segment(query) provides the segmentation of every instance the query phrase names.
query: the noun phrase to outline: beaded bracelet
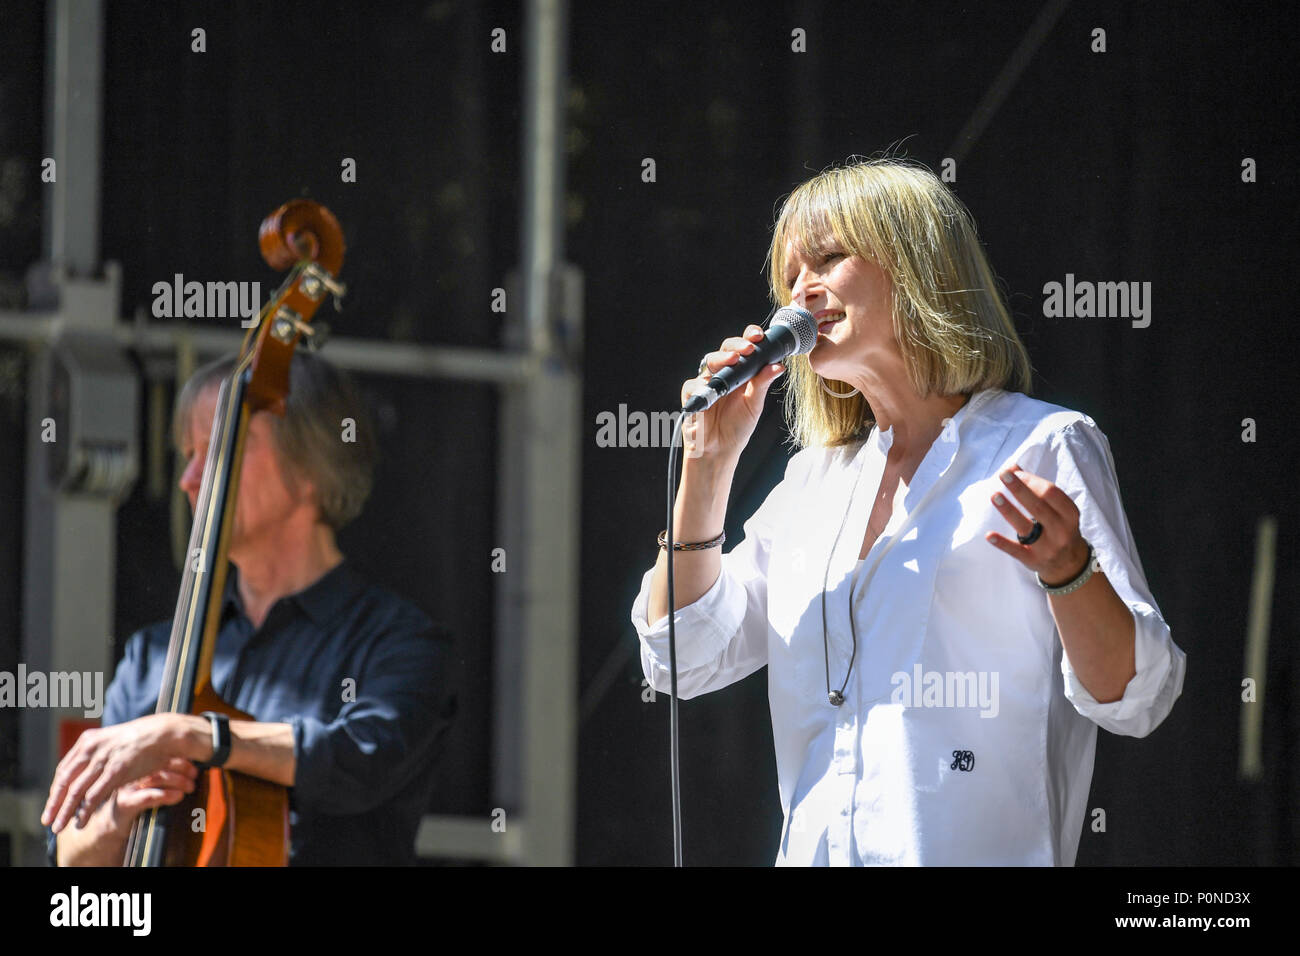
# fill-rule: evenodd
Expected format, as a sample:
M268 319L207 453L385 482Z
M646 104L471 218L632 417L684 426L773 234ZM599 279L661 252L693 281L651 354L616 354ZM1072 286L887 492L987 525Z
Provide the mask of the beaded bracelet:
M1093 573L1101 570L1099 559L1093 546L1085 541L1088 546L1088 560L1082 572L1072 580L1058 587L1048 586L1039 575L1035 575L1038 584L1048 595L1057 596L1069 594L1079 589L1089 580Z

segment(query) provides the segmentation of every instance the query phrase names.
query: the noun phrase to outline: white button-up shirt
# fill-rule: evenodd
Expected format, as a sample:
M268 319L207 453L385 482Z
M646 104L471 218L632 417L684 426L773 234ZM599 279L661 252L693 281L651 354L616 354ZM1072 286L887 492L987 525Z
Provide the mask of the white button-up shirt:
M720 577L698 601L676 611L679 694L684 699L727 686L766 665L780 797L785 817L777 864L1074 865L1094 763L1096 727L1141 738L1160 724L1181 692L1186 662L1150 593L1123 508L1108 440L1089 416L1015 393L993 388L972 395L935 440L865 560L858 559L893 435L878 428L854 446L804 449L791 458L784 478L745 525L745 539L723 558ZM1079 682L1063 649L1047 599L1030 570L983 539L988 530L1016 534L989 501L994 491L1005 491L997 473L1013 463L1060 486L1080 509L1081 534L1095 547L1102 572L1134 615L1136 673L1117 702L1099 704ZM669 692L667 618L647 623L651 569L632 608L646 678L659 692ZM840 707L827 702L823 619L832 690L849 678ZM849 615L857 622L855 652Z

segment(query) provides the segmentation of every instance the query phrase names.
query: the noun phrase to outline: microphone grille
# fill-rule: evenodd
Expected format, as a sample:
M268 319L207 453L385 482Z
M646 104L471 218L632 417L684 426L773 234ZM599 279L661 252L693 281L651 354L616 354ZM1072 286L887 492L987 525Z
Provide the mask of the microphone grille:
M792 354L807 354L814 348L817 338L817 325L811 313L801 307L790 305L777 310L771 321L771 325L783 325L789 328L795 336L796 346Z

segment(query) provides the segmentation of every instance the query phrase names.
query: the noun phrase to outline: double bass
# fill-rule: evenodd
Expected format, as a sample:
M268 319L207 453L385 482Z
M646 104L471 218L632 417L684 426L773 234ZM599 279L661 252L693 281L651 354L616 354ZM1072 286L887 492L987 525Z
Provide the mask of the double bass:
M208 711L224 714L231 720L255 720L221 699L211 685L211 670L227 576L227 553L234 522L244 444L251 415L264 410L283 416L290 385L290 361L300 341L324 337L309 323L326 296L343 297L344 287L337 279L345 251L342 230L330 210L309 200L294 200L274 211L260 224L259 245L264 260L276 271L290 270L284 281L264 306L242 342L234 371L221 383L160 689L157 712L196 714ZM174 806L149 809L136 818L127 844L124 866L285 866L289 855L289 791L284 786L223 768L201 770L194 791Z

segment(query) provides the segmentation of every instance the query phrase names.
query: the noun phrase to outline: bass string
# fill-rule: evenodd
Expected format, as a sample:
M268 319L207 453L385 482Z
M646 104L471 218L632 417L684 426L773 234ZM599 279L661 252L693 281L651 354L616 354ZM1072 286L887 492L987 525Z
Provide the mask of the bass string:
M220 517L212 514L218 469L229 468L238 420L237 414L239 382L251 360L251 352L244 356L228 379L224 380L219 394L213 431L218 440L208 446L219 449L219 454L209 454L206 462L183 572L180 593L157 706L157 712L178 712L189 708L180 698L184 683L181 671L198 659L196 643L201 639L203 622L195 620L200 610L195 603L199 574L207 572L208 556L213 549L220 531Z

